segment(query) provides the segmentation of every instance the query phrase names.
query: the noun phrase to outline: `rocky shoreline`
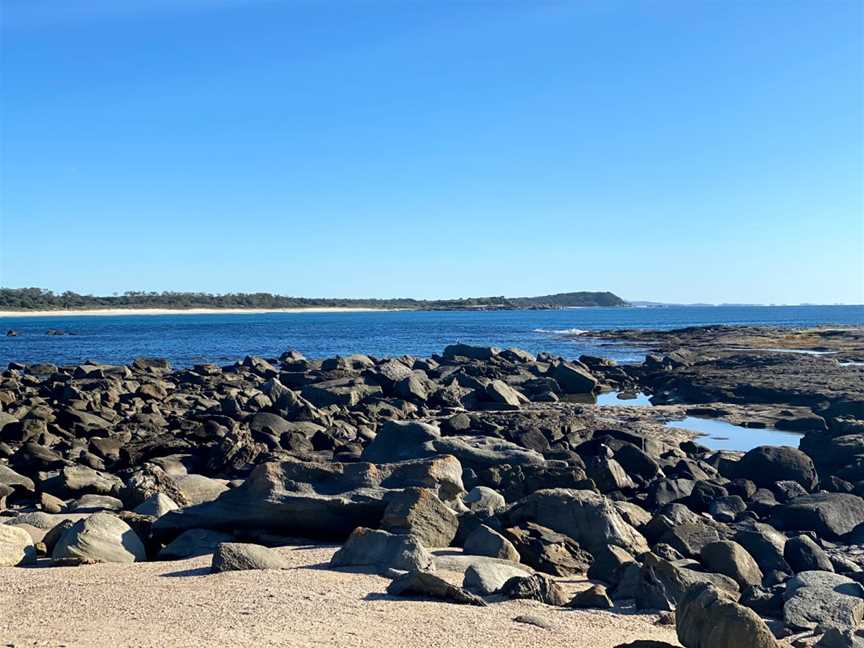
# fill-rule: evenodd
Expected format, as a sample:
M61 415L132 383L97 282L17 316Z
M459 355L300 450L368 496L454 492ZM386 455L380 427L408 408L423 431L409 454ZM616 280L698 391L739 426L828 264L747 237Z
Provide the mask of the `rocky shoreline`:
M350 356L313 361L292 350L276 358L249 357L226 367L203 365L174 371L165 360L139 358L128 366L11 364L0 379L0 572L34 566L166 561L209 555L212 572L290 569L284 554L272 549L316 541L340 543L326 569L370 572L391 579L380 593L385 603L407 598L486 607L527 600L581 614L587 609L650 611L675 628L679 643L688 648L863 645L858 632L864 612L864 371L863 329L772 329L712 327L665 332L600 332L596 338L651 347L644 364L620 366L595 356L574 361L517 351L454 344L432 358ZM696 412L754 427L776 427L802 433L800 448L764 446L744 453L713 451L665 423ZM605 389L648 392L657 407L602 407L580 402ZM779 352L778 348L828 352L821 355ZM576 592L566 584L576 578L589 579Z

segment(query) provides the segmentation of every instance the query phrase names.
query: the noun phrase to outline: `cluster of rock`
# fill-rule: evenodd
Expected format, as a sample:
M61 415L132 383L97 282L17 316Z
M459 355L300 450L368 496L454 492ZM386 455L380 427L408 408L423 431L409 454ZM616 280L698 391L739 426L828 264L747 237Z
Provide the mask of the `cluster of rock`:
M631 600L640 609L676 611L678 636L687 648L777 646L777 637L828 647L861 645L856 632L864 614L864 421L848 416L818 418L823 423L802 441L801 449L761 447L742 455L657 438L631 420L609 421L559 401L633 376L597 358L575 363L522 351L452 345L434 357L377 359L361 355L317 361L289 351L276 360L251 357L228 367L205 365L175 371L163 360L139 359L129 366L10 365L0 379L0 457L0 566L27 565L43 554L56 564L169 560L213 553L213 570L280 568L284 562L269 547L290 544L295 537L333 539L345 542L332 558L332 567L371 570L393 578L387 590L393 596L419 595L481 606L502 598L526 598L557 606L610 608ZM567 595L557 579L583 573L597 584L573 596ZM465 573L460 586L438 576L455 565ZM433 550L446 547L461 547L461 560Z

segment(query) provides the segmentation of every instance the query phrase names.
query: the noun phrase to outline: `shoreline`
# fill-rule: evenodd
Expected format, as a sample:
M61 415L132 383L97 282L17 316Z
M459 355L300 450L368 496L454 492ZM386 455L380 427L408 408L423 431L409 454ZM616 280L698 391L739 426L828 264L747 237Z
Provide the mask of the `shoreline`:
M221 314L255 314L278 313L339 313L362 312L395 312L405 309L341 307L310 307L306 308L261 309L253 308L201 308L179 309L157 308L122 308L32 311L0 311L0 318L33 317L97 316L136 315L198 315Z

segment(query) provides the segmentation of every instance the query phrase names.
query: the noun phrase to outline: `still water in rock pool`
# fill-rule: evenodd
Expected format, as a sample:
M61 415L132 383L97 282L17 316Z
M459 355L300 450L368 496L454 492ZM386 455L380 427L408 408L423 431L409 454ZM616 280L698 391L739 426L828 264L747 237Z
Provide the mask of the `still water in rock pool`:
M689 416L684 419L667 422L667 427L690 430L702 434L694 440L699 444L715 450L725 450L746 451L759 446L765 445L797 447L802 434L769 428L753 428L736 425L720 420ZM595 404L604 407L652 407L649 395L642 392L635 393L611 391L597 395Z
M687 417L681 420L670 421L666 426L672 428L681 428L703 434L694 441L713 450L726 450L747 451L756 447L765 445L798 447L802 434L784 431L771 428L751 428L732 424L721 420L692 417Z

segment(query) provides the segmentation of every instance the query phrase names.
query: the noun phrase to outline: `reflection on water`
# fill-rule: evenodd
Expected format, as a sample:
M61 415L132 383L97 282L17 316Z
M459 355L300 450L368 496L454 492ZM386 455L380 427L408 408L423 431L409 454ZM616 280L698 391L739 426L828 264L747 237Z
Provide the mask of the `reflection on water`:
M591 393L583 394L566 394L561 396L562 401L581 404L595 405L607 407L612 406L618 406L639 407L652 405L647 394L640 392L622 392L612 391L595 395Z
M802 435L797 433L778 430L771 428L749 428L732 424L721 420L699 418L695 417L686 417L686 419L668 422L666 427L700 432L701 436L695 442L715 450L728 450L747 451L755 447L766 445L777 446L789 446L797 448Z
M600 394L596 398L596 404L600 406L626 406L631 407L636 406L643 407L652 405L649 399L649 395L642 392L620 392L612 391Z

